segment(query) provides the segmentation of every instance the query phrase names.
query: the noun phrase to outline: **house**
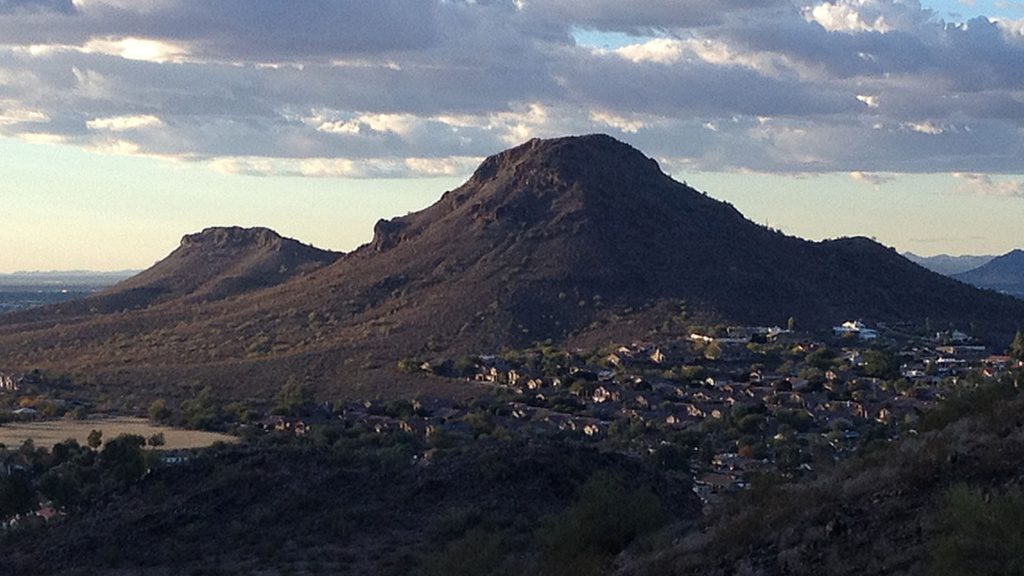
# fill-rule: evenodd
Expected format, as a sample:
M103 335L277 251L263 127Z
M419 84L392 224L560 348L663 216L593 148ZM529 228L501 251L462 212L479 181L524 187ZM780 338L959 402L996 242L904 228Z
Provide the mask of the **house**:
M709 377L705 379L704 384L710 387L717 388L723 388L731 383L731 379L722 377L713 377L709 376Z
M869 328L859 321L848 321L839 326L833 327L834 335L838 337L847 337L845 336L855 337L862 341L872 341L878 339L878 334L877 330Z
M592 398L594 402L599 404L611 401L619 401L621 398L621 393L618 391L610 389L604 386L600 386L592 393Z
M984 364L991 367L1001 369L1005 368L1011 364L1013 360L1010 356L1000 355L991 355L984 360Z
M160 455L160 463L169 466L175 466L187 464L191 459L190 453L173 451L171 452L165 452Z

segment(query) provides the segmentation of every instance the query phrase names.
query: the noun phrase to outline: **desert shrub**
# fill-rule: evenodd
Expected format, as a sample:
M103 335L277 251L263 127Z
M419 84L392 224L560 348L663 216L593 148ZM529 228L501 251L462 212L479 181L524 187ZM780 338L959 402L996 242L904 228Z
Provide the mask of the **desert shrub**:
M943 429L950 424L968 416L985 414L1018 395L1019 390L1012 384L1002 382L982 385L974 388L961 389L942 401L932 410L922 415L918 427L923 431Z
M555 518L542 527L539 534L542 552L541 574L557 575L568 574L600 574L607 571L610 560L638 537L653 532L662 526L666 517L661 500L648 489L628 489L620 479L606 473L598 473L580 487L575 503L563 514Z
M470 530L444 548L441 552L433 554L424 560L421 575L426 576L461 576L494 575L511 573L502 569L509 552L506 543L506 539L501 532L491 532L478 527Z
M986 498L982 493L963 484L952 487L946 494L938 519L940 535L933 544L931 573L940 576L975 576L1024 575L1024 497L1019 490Z

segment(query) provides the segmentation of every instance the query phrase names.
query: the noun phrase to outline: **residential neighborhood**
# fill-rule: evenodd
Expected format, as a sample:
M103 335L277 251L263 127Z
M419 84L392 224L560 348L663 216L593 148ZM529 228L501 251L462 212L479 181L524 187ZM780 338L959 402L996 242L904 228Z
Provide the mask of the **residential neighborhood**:
M435 441L484 435L559 434L641 456L655 455L669 446L684 447L681 467L693 474L695 489L705 501L748 486L752 477L771 472L789 478L814 476L818 467L916 432L920 418L946 397L996 379L1022 366L1022 362L974 343L968 335L956 330L925 338L899 338L856 320L838 326L830 340L779 328L737 326L693 332L687 342L634 342L587 356L545 347L465 358L405 362L405 369L490 385L493 393L468 403L447 399L349 403L334 409L334 418L381 433L397 429ZM279 421L268 429L305 434L311 427L309 420Z

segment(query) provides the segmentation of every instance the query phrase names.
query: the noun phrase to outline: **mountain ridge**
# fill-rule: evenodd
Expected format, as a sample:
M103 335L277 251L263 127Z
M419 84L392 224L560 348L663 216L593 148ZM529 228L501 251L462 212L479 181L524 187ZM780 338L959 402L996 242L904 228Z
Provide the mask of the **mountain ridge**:
M1005 254L998 256L981 266L953 276L954 278L977 287L989 289L1015 296L1019 298L1024 298L1024 250L1015 249Z
M931 256L920 256L912 252L904 252L902 255L909 260L937 273L947 276L951 276L974 269L985 264L997 256L991 255L968 255L954 256L946 254L942 254Z
M733 207L672 179L639 150L603 134L532 141L487 158L469 180L424 210L377 223L372 241L311 271L264 285L242 285L227 297L201 283L156 306L138 307L56 314L57 308L38 312L35 323L0 317L0 365L77 371L125 384L159 381L217 384L227 396L245 396L269 391L296 374L324 392L346 396L380 396L448 386L435 380L402 376L395 369L398 360L496 352L547 340L573 347L594 347L638 339L684 337L691 323L783 324L792 316L804 327L823 330L850 317L872 321L950 324L1008 341L1024 313L1024 303L975 289L926 270L865 237L809 242L752 223ZM129 282L151 285L163 276L158 265ZM179 250L210 246L188 240Z

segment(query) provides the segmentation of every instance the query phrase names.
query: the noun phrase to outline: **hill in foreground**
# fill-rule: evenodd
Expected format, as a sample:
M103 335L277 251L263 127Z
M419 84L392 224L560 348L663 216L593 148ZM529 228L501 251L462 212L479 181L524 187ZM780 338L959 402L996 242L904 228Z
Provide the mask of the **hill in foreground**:
M1020 574L1024 513L1020 467L1024 457L1024 434L1020 414L1024 404L1013 377L1003 381L961 391L915 425L916 433L853 455L815 479L792 483L769 478L704 517L703 524L662 549L636 559L617 572L618 576L721 576L739 574L764 575L907 576Z
M76 372L133 391L143 382L169 390L213 384L227 397L265 395L289 377L302 377L321 392L341 396L387 396L421 392L450 393L438 380L405 380L395 369L398 359L492 352L549 339L560 345L587 346L684 334L688 323L781 324L794 316L804 329L825 329L842 320L952 324L1006 343L1024 316L1024 302L978 290L919 267L885 247L862 237L810 243L754 224L732 207L673 179L639 151L606 135L531 141L486 159L469 180L423 211L376 224L374 241L309 273L286 278L268 288L251 282L177 282L178 267L159 265L136 279L144 287L160 285L173 297L160 305L41 310L37 315L1 318L0 364L10 369L43 368ZM221 267L235 266L236 258L209 259L212 278L224 279ZM199 259L212 248L202 243L190 247Z
M668 474L640 460L554 439L509 440L479 439L469 444L429 450L409 436L348 433L301 442L280 437L193 453L187 462L156 468L139 479L108 486L102 496L68 508L68 515L49 525L0 533L0 573L34 575L298 574L451 575L458 574L559 574L579 570L582 561L603 569L608 557L666 520L693 521L701 507L686 477ZM45 477L51 484L66 479L86 483L74 473L96 469L78 461L96 460L88 451L68 457L68 449L60 453L67 461L54 466ZM571 546L567 558L550 553Z

